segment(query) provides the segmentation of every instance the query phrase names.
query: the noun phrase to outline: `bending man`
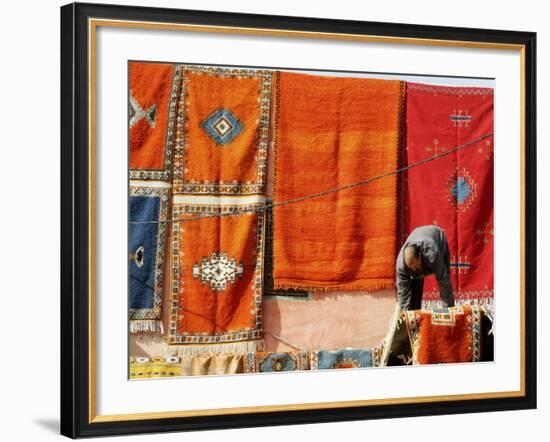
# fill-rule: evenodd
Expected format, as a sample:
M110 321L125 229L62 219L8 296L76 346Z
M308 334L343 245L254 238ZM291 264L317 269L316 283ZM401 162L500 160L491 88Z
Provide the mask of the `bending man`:
M450 276L450 257L448 243L444 233L438 226L422 226L415 229L409 236L399 252L396 263L396 282L399 307L404 310L416 310L421 308L424 280L425 275L434 274L438 282L440 294L444 307L450 307L454 306L453 288Z

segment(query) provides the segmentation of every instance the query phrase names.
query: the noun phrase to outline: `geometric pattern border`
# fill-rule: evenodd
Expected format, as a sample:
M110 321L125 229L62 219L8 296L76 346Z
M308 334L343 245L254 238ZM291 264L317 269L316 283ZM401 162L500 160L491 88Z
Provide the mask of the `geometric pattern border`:
M486 95L494 95L494 88L467 87L446 86L433 86L426 84L412 83L408 83L407 87L409 90L422 92L431 93L435 95L441 95L441 94L457 96L468 95L477 95L481 96Z

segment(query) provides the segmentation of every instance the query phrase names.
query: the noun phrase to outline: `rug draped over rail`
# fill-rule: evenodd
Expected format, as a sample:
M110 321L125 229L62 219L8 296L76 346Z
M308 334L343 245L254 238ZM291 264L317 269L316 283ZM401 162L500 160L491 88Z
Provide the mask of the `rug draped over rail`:
M373 366L377 367L401 365L478 362L494 361L494 334L493 323L494 313L492 305L462 305L456 307L427 309L404 311L397 308L389 323L387 335L372 351Z

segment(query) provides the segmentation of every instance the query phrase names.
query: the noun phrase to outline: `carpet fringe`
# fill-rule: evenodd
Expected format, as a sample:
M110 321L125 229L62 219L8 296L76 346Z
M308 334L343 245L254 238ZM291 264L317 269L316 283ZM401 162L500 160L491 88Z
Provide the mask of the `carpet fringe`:
M469 299L455 299L455 306L464 305L492 305L494 302L494 298L473 298ZM441 300L422 300L422 309L426 310L436 308L442 308L443 304Z
M355 285L351 283L331 286L308 286L308 285L280 283L274 284L273 290L297 290L317 292L344 291L361 291L370 292L390 288L395 288L395 283L393 280L390 282L383 282L371 284L363 284Z
M163 324L161 320L130 320L129 328L130 332L134 334L139 333L159 333L164 334Z
M213 354L230 353L237 354L252 353L264 350L264 340L253 340L251 341L237 342L233 343L211 344L199 345L189 344L171 345L168 347L168 351L171 355L178 356L195 356L207 354Z

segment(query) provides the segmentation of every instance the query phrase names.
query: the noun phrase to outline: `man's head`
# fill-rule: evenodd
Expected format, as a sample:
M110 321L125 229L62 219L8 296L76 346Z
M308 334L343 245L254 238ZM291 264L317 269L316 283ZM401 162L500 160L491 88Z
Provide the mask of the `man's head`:
M404 250L404 260L405 264L408 268L414 272L417 272L421 270L422 266L421 254L420 249L417 245L407 245Z

